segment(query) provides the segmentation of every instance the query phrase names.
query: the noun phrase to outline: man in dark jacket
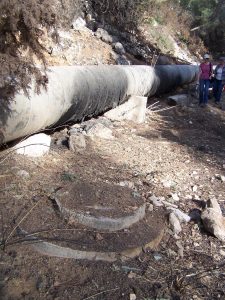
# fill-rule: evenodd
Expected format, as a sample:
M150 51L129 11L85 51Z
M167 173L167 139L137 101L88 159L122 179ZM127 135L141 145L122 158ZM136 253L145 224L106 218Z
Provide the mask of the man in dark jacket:
M220 103L221 98L223 89L225 84L225 57L221 57L219 60L219 64L216 67L214 73L215 77L214 75L213 93L215 98L215 101L217 104Z

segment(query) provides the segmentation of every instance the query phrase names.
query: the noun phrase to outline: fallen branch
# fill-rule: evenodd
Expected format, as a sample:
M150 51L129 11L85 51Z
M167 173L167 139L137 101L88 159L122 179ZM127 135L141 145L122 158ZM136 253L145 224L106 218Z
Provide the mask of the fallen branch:
M147 109L151 108L155 106L160 102L158 101L148 106Z

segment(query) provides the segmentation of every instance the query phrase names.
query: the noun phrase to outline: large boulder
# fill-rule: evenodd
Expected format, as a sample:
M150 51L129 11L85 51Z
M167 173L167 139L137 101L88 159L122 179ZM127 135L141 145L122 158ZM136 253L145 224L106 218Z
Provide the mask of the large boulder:
M98 28L95 34L97 38L98 38L105 42L110 44L113 43L113 37L105 30L101 28Z
M208 207L202 212L201 217L204 226L207 231L212 234L220 240L225 242L225 218L223 217L221 209L216 199L210 199L208 202Z

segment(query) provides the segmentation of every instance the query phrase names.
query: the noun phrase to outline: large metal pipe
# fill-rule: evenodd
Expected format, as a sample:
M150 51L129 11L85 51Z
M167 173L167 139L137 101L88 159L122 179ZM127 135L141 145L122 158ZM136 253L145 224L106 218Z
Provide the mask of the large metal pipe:
M16 95L14 100L8 105L2 100L0 100L0 129L1 137L0 144L31 134L52 126L64 124L70 121L79 121L84 118L97 115L126 101L131 95L146 96L150 96L156 93L164 93L180 85L190 83L196 78L198 70L196 66L177 65L149 67L150 66L121 66L105 65L103 66L77 66L51 67L48 73L49 81L47 90L42 89L40 94L36 94L34 86L31 87L29 98L22 92Z

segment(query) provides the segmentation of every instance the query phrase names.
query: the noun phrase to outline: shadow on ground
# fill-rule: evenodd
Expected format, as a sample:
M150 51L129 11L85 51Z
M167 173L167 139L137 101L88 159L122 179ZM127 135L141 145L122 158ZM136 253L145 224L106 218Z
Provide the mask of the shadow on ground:
M209 155L214 163L221 167L224 161L225 164L225 112L220 109L211 100L207 108L200 108L197 104L187 107L176 106L171 108L170 110L166 110L160 113L161 119L165 121L159 125L157 132L153 130L142 131L138 134L146 139L160 141L169 141L180 145L186 147L193 157L205 163L206 165L209 164Z

